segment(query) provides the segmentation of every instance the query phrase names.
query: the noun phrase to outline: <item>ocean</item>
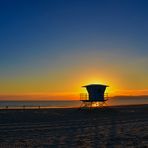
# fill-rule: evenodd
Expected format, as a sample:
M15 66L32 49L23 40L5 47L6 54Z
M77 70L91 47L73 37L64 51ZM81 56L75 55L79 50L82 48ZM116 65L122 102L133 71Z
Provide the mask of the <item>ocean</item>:
M0 107L1 109L6 108L64 108L75 107L79 107L81 104L82 103L78 100L74 101L0 101ZM133 105L144 104L148 104L148 98L146 97L141 98L139 97L117 97L110 99L105 103L109 106L124 105Z

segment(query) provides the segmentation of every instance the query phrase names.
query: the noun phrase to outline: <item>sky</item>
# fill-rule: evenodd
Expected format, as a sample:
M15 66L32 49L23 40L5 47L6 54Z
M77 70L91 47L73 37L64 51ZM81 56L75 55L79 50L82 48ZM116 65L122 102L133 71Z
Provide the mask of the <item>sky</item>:
M0 3L0 99L13 99L20 96L24 99L28 97L32 99L36 98L59 99L78 99L78 93L86 91L80 86L93 83L106 84L110 86L108 89L109 94L113 96L120 95L148 95L148 57L148 8L148 0L20 0L1 0Z

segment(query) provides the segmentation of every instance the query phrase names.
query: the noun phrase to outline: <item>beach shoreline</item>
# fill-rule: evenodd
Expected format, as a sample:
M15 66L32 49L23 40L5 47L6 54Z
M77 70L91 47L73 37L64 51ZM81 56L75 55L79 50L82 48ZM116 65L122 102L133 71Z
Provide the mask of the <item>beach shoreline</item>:
M34 109L33 110L47 109L51 110L49 109L83 109L83 107L79 106L18 106L14 107L8 106L2 106L4 107L0 107L0 110L22 110L27 109L25 110L30 110ZM108 105L101 107L91 107L91 109L95 109L106 108L115 108L130 107L134 107L138 106L136 107L140 106L140 107L144 106L148 106L148 104L130 104L128 105ZM87 107L86 108L87 110Z
M72 147L131 147L148 147L148 105L129 105L127 106L113 106L104 108L96 109L91 109L65 108L31 109L6 109L0 110L0 147L57 147L61 147L65 148Z

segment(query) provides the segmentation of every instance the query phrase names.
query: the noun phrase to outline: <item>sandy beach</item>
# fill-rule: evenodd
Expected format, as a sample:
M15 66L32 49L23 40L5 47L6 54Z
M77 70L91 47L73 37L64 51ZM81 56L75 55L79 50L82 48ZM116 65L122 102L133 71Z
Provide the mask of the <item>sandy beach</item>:
M0 110L0 148L15 147L36 147L69 148L92 148L90 147L105 148L111 147L120 148L148 148L148 105L137 105L135 106L125 106L111 107L104 109L94 109L90 110L86 109L71 108L63 109L30 109L22 110L24 109L14 110Z

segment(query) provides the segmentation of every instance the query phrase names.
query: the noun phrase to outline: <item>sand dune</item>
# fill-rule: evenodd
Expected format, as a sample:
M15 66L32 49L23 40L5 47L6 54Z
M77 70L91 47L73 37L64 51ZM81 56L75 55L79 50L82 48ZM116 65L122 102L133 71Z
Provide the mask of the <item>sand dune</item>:
M137 147L148 147L148 105L141 106L114 107L106 109L93 110L89 110L83 109L84 110L72 109L58 109L22 110L0 110L0 147L55 147L64 148L79 147L86 148L97 147L102 148L107 147L117 147L121 148L130 147L128 148Z

